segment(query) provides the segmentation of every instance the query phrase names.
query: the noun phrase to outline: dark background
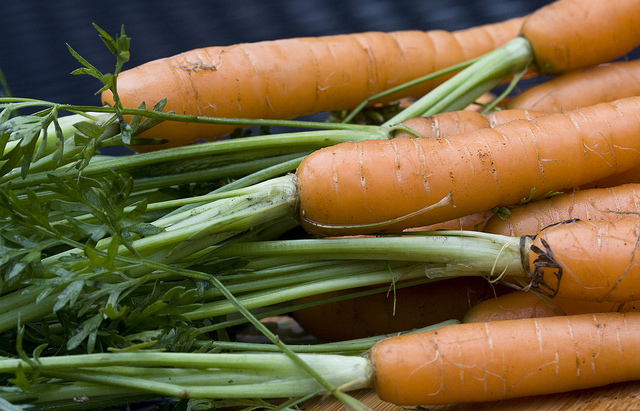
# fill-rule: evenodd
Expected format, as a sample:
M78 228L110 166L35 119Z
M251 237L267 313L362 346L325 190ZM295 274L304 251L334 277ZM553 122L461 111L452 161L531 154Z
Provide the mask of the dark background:
M300 36L314 36L366 31L388 31L413 29L428 30L434 29L457 30L528 14L551 0L282 0L138 1L134 0L82 1L0 0L0 65L13 96L42 99L62 103L95 105L101 102L94 94L101 86L93 77L69 75L71 71L81 66L66 49L67 43L103 72L112 72L115 59L105 47L92 26L94 22L114 37L124 23L126 34L131 37L131 59L125 69L156 58L164 57L194 48Z

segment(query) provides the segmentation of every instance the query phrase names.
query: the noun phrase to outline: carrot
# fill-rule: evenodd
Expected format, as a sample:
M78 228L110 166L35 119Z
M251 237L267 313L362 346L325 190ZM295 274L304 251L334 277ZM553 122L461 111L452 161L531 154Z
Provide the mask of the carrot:
M589 221L579 220L568 224L558 224L542 230L533 241L529 258L529 268L534 288L548 295L588 301L628 302L640 299L640 272L639 255L636 251L640 234L640 223L636 220L602 221Z
M640 185L634 184L605 188L598 188L581 190L553 196L545 199L514 206L509 211L509 216L505 218L494 215L488 220L483 229L486 232L516 236L537 234L540 230L549 225L574 218L589 220L595 219L616 221L622 219L640 219Z
M603 0L558 0L539 9L525 18L519 36L493 51L488 53L417 101L409 108L390 119L385 124L394 125L414 116L435 114L440 112L458 110L473 102L478 97L514 75L517 81L531 66L538 74L555 75L604 63L626 54L640 44L640 2L636 0L625 0L613 3Z
M553 112L576 107L595 104L632 96L640 95L640 60L615 62L568 73L534 86L512 98L506 103L505 107L511 109L526 109Z
M542 111L514 108L490 112L485 114L463 110L440 113L425 117L420 116L407 119L401 123L402 127L393 132L395 137L408 137L417 134L424 138L447 138L455 135L468 133L481 128L498 126L513 120L522 119L531 119L548 113ZM640 165L631 169L579 186L583 188L594 188L611 187L631 183L640 183ZM455 229L454 225L459 224L452 221L451 225L444 227ZM472 229L469 225L462 223L465 228ZM576 105L575 108L585 105ZM407 126L410 130L403 129Z
M446 138L456 135L471 132L483 128L493 127L518 119L525 119L529 120L533 118L547 113L540 111L535 111L523 109L514 109L510 110L500 110L485 114L476 111L462 110L440 113L425 117L420 116L410 118L400 123L407 127L413 132L418 134L424 138ZM398 129L393 136L397 137L409 137L413 135L412 133L403 129Z
M213 117L267 119L287 119L317 112L352 108L365 98L423 76L479 56L507 42L518 34L523 18L516 18L502 22L450 33L440 30L426 31L372 32L311 38L298 38L197 49L166 58L156 60L122 72L117 79L118 94L124 107L137 107L143 101L150 105L167 98L165 109L178 113ZM233 131L238 126L191 123L163 122L144 136L166 139L166 144L150 147L139 147L145 150L188 144L197 140L218 138ZM391 96L389 101L404 96L420 96L445 79L440 78ZM113 105L113 95L108 90L101 95L103 103Z
M452 325L434 331L389 338L376 344L371 351L376 391L382 400L399 405L431 405L464 402L479 402L526 396L548 394L595 387L617 382L640 379L640 313L602 313Z
M381 292L318 305L293 312L294 317L304 330L323 341L340 341L394 333L419 328L453 319L461 320L470 307L493 295L492 287L485 279L474 277L462 277L402 287L402 282ZM302 302L324 300L346 294L356 290L320 294L299 301Z
M599 188L612 187L625 184L640 183L640 166L636 166L632 168L623 172L619 173L582 185L581 184L581 188Z
M485 114L465 109L451 112L440 113L426 117L413 117L401 123L412 131L405 131L402 127L394 133L394 137L410 137L416 134L423 138L445 138L474 131L482 128L493 127L517 119L529 119L547 113L525 110L500 110ZM456 230L482 230L487 221L495 214L490 210L464 216L443 222L404 230L411 231Z
M555 298L551 301L535 293L524 291L516 291L485 300L470 308L464 317L463 322L483 322L524 318L537 318L561 315L571 315L592 313L623 312L634 311L640 309L638 302L622 303L584 301L561 298Z
M394 137L408 137L417 134L424 138L447 138L455 135L468 133L481 128L498 126L513 120L522 119L530 119L549 113L535 110L513 108L495 111L485 114L463 110L440 113L425 117L412 117L400 123L411 130L405 130L403 126L394 132ZM611 187L631 183L640 183L640 165L631 169L580 186L580 188L594 188ZM468 229L474 229L464 222L460 223L453 221L443 229L455 228L456 225L461 225Z
M495 207L512 205L529 196L533 187L539 194L575 187L640 165L640 154L637 136L640 131L640 119L637 114L640 97L633 97L610 103L605 103L565 113L555 113L529 120L516 120L492 129L488 128L446 139L397 138L389 140L374 140L342 143L318 150L304 159L297 170L299 206L301 223L310 232L322 235L364 234L379 231L400 231L407 228L424 226L491 209Z
M596 65L622 56L640 44L640 3L636 0L623 0L613 3L602 0L560 0L545 6L528 16L522 26L521 34L531 42L537 70L543 74L556 74ZM558 43L557 39L564 39L563 43Z
M437 223L425 226L408 228L402 231L406 233L417 232L425 232L439 230L455 230L482 231L485 225L494 214L490 209L489 211L480 212L445 221L440 223Z

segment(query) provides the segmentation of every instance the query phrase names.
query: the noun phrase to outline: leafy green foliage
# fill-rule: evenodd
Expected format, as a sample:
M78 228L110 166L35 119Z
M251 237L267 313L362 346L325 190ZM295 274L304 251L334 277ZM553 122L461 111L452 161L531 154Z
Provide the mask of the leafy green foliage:
M0 391L14 394L25 391L22 402L46 395L47 386L59 387L62 381L84 373L84 364L53 376L40 371L39 358L92 353L152 351L216 353L221 349L212 344L212 338L228 340L228 331L223 324L209 336L203 327L224 320L220 313L203 320L202 312L209 303L226 300L283 351L287 348L217 278L242 270L247 260L239 257L221 258L210 252L237 242L252 241L277 219L269 219L270 223L260 223L263 201L259 196L236 195L199 215L190 211L178 213L183 220L164 229L152 224L155 219L193 201L189 198L227 182L229 175L195 183L189 179L171 183L175 189L161 190L136 187L137 176L99 166L101 147L120 144L158 144L164 141L140 138L140 134L165 119L186 121L185 117L163 112L166 101L161 99L150 111L142 104L136 109L122 107L117 94L116 79L129 57L129 39L123 30L113 38L96 26L101 39L117 60L114 73L103 73L69 46L70 51L82 65L72 74L92 76L103 84L97 93L110 89L116 102L112 108L75 106L25 99L0 99L0 255L0 355L22 359L32 367L22 365L16 368L13 375L0 375ZM271 406L260 400L222 402L201 400L173 402L174 409L205 409L219 405ZM257 153L225 153L212 161L204 154L196 166L215 169L224 164L244 164ZM188 174L182 156L153 160L151 167L166 168L172 162L180 167L174 174ZM148 210L148 202L159 196L166 198L167 194L178 201ZM283 200L289 213L288 198L273 200L270 188L266 200L269 210ZM16 115L24 109L34 113L26 115ZM258 134L269 134L263 125ZM72 116L58 116L63 111L70 112ZM264 158L273 154L259 152ZM104 117L95 112L109 112Z
M70 52L84 67L75 70L71 73L75 75L84 74L88 74L98 79L104 85L95 93L98 94L108 89L115 90L116 82L116 78L118 74L122 69L123 65L129 60L130 56L129 47L130 49L130 38L125 33L124 26L121 26L121 31L119 35L114 38L104 31L98 25L94 24L94 27L99 33L100 38L110 51L116 58L116 67L114 73L110 73L104 74L75 51L71 46L67 45Z
M53 156L55 168L60 162L64 138L62 131L57 121L57 108L55 107L30 115L18 116L11 117L14 112L23 105L17 104L8 104L0 113L0 144L3 154L0 158L3 162L0 168L0 176L6 175L16 167L20 166L22 179L26 177L32 162L40 160L46 155L51 154L46 151L47 145L41 142L47 140L49 126L53 125L57 141L57 149ZM15 142L9 150L7 150L9 142Z

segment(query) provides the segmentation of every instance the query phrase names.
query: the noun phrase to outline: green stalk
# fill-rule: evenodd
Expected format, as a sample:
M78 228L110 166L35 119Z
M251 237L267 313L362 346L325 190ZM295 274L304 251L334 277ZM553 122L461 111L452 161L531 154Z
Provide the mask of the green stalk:
M464 270L455 271L451 268L435 267L426 267L420 264L409 264L391 269L384 267L377 270L363 272L359 270L362 266L353 261L353 269L349 275L341 277L333 277L304 283L300 283L272 289L254 291L238 296L238 300L246 309L255 309L279 304L301 298L342 290L382 284L391 284L395 281L422 278L426 275L432 275L436 278L443 278L469 275L488 276L487 272ZM198 308L184 315L188 320L197 320L226 315L237 312L235 306L224 300L218 300L205 303Z
M471 65L440 85L395 116L383 124L387 126L391 126L413 117L420 116L428 116L441 112L459 110L474 102L479 97L503 82L511 76L527 69L533 61L533 53L530 42L523 37L517 37L504 45L490 52L479 58Z
M94 106L63 104L36 99L12 97L0 97L0 108L16 105L15 109L35 108L39 107L54 108L60 112L83 113L114 114L118 112L124 116L138 116L159 121L229 125L269 127L283 127L328 130L361 130L369 127L356 124L347 124L318 122L302 120L235 118L227 118L180 114L172 112L163 112L155 110L142 108L116 108L108 106Z
M149 118L154 120L191 123L212 124L246 126L273 127L283 127L326 130L363 130L370 127L357 124L351 124L320 122L301 120L265 119L239 118L227 118L180 114L137 108L123 108L119 111L124 115L140 116L144 118ZM101 107L57 104L60 110L79 112L115 113L115 109L107 106ZM48 102L41 102L45 104Z
M430 331L443 327L459 323L459 320L448 320L439 323L413 330L397 333L374 336L338 342L309 344L289 344L288 347L293 351L297 353L305 353L350 355L361 355L383 339L395 336ZM270 344L216 341L210 346L221 349L233 351L258 352L279 352L278 348Z
M296 171L295 170L300 163L311 151L301 156L297 156L293 154L291 159L282 161L280 160L278 163L254 172L227 184L216 190L213 192L222 192L245 187L263 182L270 178L274 178L283 174Z
M391 263L384 261L336 261L335 264L314 267L310 264L302 263L300 269L293 271L290 266L296 267L296 264L286 263L283 272L277 272L266 278L260 278L261 271L255 276L251 272L243 274L246 278L243 282L227 284L227 288L236 295L240 296L252 292L259 292L278 289L283 289L302 284L317 283L337 279L343 279L352 278L359 273L368 273L381 272L386 273L387 281L391 279L389 272L396 269L402 269L407 266L407 262L397 262ZM205 298L210 301L220 296L218 290L212 289L204 291Z
M437 231L433 235L411 236L394 236L287 240L265 241L231 245L218 251L214 254L221 258L232 256L255 259L285 257L292 262L299 260L307 261L344 259L353 260L377 260L466 265L480 271L486 271L491 268L511 273L522 273L521 251L522 252L521 238L476 232L452 231Z
M271 277L259 279L262 274L258 271L258 278L252 283L251 273L246 273L246 285L229 285L230 289L240 293L237 297L243 306L250 309L278 304L300 298L333 291L393 282L400 279L405 280L425 277L435 279L474 275L498 278L502 276L527 276L522 255L528 251L529 239L472 232L443 232L443 235L318 239L262 241L230 245L213 254L221 258L233 256L252 260L244 268L250 270L255 261L262 270L272 264L272 276L280 266L284 268L283 274L293 278L270 281ZM223 299L206 303L186 316L193 320L226 315L234 312L233 306ZM301 263L305 270L296 275L292 268ZM345 264L335 265L326 263L331 260L343 260ZM309 266L310 261L323 261L318 267ZM282 285L276 288L268 288L267 284ZM248 284L254 284L260 286L254 289ZM379 260L377 268L371 264ZM294 281L299 276L302 282Z
M127 173L144 176L161 171L163 175L182 174L186 165L202 163L192 171L195 173L217 168L218 164L214 167L210 164L217 159L227 159L229 155L238 156L236 170L242 170L240 163L255 160L256 153L263 158L265 150L272 157L310 151L347 141L355 141L373 139L385 139L389 137L388 130L377 126L361 126L356 130L330 130L297 132L238 138L172 148L126 156L115 157L90 163L82 171L84 176L92 177L104 175L110 172ZM42 184L49 181L48 173L63 175L71 170L74 165L67 165L45 172L29 174L26 178L13 181L14 188L20 188ZM16 171L0 180L0 184L20 174ZM217 176L229 176L230 172L225 172ZM207 172L218 173L224 170L204 171ZM255 168L249 168L247 172L255 172ZM182 181L189 181L183 177ZM150 171L145 168L150 167Z
M135 191L156 189L161 187L176 186L180 184L187 184L221 180L227 178L241 177L214 191L218 192L226 191L259 183L286 173L294 171L302 159L312 151L303 153L299 152L251 160L241 161L226 165L160 176L146 177L135 177Z
M26 403L39 407L36 409L49 411L56 410L68 411L67 410L85 409L89 406L96 410L102 407L116 406L158 398L155 394L142 392L132 388L125 387L101 386L85 383L63 383L51 381L46 383L32 384L28 392L23 392L19 390L15 392L2 392L2 398L14 404Z
M127 353L72 355L39 358L37 371L41 375L70 381L81 382L132 389L142 393L146 392L179 398L204 398L208 399L300 397L322 391L323 387L286 355L281 353L243 353L219 354L137 352ZM301 359L335 387L346 386L350 390L372 386L372 369L368 359L357 356L298 354ZM6 359L0 362L0 373L13 374L20 368L27 372L35 371L28 362L16 359ZM167 368L178 371L182 376L177 383L163 381L149 375L166 372ZM104 367L126 366L130 375L113 374ZM211 383L203 385L202 378L211 377ZM188 377L192 373L194 382Z
M138 254L149 260L166 264L174 263L201 250L225 240L241 232L269 224L272 221L287 217L295 218L295 209L297 201L297 186L295 176L289 175L267 181L258 185L228 193L224 192L202 198L170 201L161 205L166 207L180 204L208 201L188 210L168 215L153 222L156 227L164 228L162 232L134 240L131 244ZM76 251L70 250L42 260L44 264L50 264ZM130 257L132 253L124 245L119 247L118 258ZM105 239L97 244L97 250L107 250L111 240Z
M366 99L354 109L343 119L342 123L348 123L352 121L354 117L364 109L368 105L374 101L380 100L384 98L392 95L398 92L418 85L423 83L459 70L469 66L479 59L477 58L451 66L433 73L421 77L395 87L386 90Z
M422 276L409 281L403 277L401 282L395 282L391 279L378 285L373 284L363 289L359 288L348 292L312 300L303 302L295 301L274 305L275 308L266 307L262 308L255 314L257 319L263 319L269 317L283 315L300 310L317 306L322 304L342 301L378 293L389 292L391 287L396 290L403 288L435 281L437 280L427 278L426 276ZM246 319L233 315L229 315L226 320L221 320L212 325L200 327L200 332L204 334L230 327L246 323ZM331 282L332 286L342 283L343 287L339 290L351 290L352 285L347 279L337 282ZM354 270L352 269L350 274L356 274L361 267L359 266ZM330 279L323 282L329 284ZM276 288L275 292L279 292Z

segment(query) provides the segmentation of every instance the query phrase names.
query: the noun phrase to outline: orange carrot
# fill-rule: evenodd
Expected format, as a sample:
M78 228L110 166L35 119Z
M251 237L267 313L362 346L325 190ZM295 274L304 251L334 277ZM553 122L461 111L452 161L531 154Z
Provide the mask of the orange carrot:
M623 172L612 175L592 182L582 185L581 184L581 188L598 188L611 187L626 184L636 183L640 183L640 166L636 166L632 168Z
M402 122L403 125L409 127L412 133L417 133L423 138L446 138L456 135L474 131L482 128L493 127L517 119L530 119L547 113L525 110L501 110L485 114L465 109L451 112L445 112L426 117L413 117ZM458 230L482 230L487 221L495 214L490 210L464 216L443 222L404 230L409 231ZM414 135L400 128L393 136L398 137L410 137Z
M466 402L479 402L526 396L556 393L607 385L611 383L640 379L640 313L599 313L452 325L431 331L388 338L375 345L371 350L376 392L382 400L399 405L430 405Z
M540 230L549 225L563 221L577 218L585 220L597 219L614 221L629 218L636 219L640 218L640 184L629 184L616 187L588 189L557 195L544 199L514 206L510 210L509 216L505 218L495 215L490 218L484 226L483 231L498 234L516 236L537 234Z
M397 138L389 140L374 140L343 143L319 150L305 158L297 170L300 218L307 231L322 235L345 235L387 231L400 231L407 228L424 226L491 209L495 207L512 205L529 196L533 187L539 193L575 187L640 165L640 119L637 115L640 97L633 97L610 103L605 103L565 113L554 113L528 120L516 120L495 128L487 128L448 139Z
M409 81L479 56L507 42L517 35L522 23L522 17L506 21L451 33L439 30L427 31L404 31L389 33L373 32L312 38L299 38L198 49L147 63L121 73L117 81L118 94L125 107L136 107L143 101L150 106L167 97L166 110L172 110L176 113L215 117L265 119L287 119L322 111L353 108L366 98ZM190 123L163 122L144 136L166 139L168 143L151 147L139 146L140 150L155 149L192 143L197 140L217 138L233 131L237 126ZM445 79L444 77L387 97L392 100L405 96L420 96ZM101 95L104 104L113 104L113 96L108 90Z
M541 74L558 74L603 63L624 55L640 44L640 2L636 0L621 0L614 3L603 0L559 0L543 7L530 15L523 23L521 33L532 44L535 65Z
M541 111L514 108L495 111L488 114L484 114L463 110L440 113L426 117L412 117L401 123L410 128L411 132L399 129L395 132L394 137L408 137L416 133L425 138L447 138L455 135L468 133L481 128L495 127L516 119L531 119L548 113ZM583 188L595 188L610 187L630 183L640 183L640 165L631 169L579 186ZM468 229L473 229L468 224L452 222L446 228L450 228L460 224Z
M416 232L423 232L439 230L454 230L477 231L482 231L485 225L494 215L493 211L489 210L488 211L480 212L441 222L425 226L408 228L402 231L407 233Z
M552 301L534 293L525 291L516 291L485 300L470 308L464 317L463 322L483 322L524 318L537 318L561 315L571 315L593 313L618 312L628 312L640 309L640 304L637 302L621 303L585 301L562 298L554 298Z
M531 246L528 265L532 280L532 285L535 289L553 297L566 298L589 301L597 301L628 302L640 299L640 255L637 251L640 232L640 222L636 220L602 221L589 221L580 220L569 223L553 225L542 230L535 238Z
M591 105L627 97L640 95L640 60L610 63L565 74L529 88L508 101L505 107L511 109L522 109L537 110L547 112L554 112L581 106Z
M453 319L461 320L467 311L477 303L493 296L493 288L485 279L476 277L459 277L394 289L390 288L386 291L319 305L295 311L293 315L297 322L309 333L322 341L340 341L394 333L423 327ZM301 302L321 300L354 291L355 290L321 294L301 300Z
M402 124L410 129L424 138L447 138L455 135L462 134L477 130L483 128L493 127L513 120L522 119L530 119L547 113L540 111L535 111L523 109L515 109L511 110L501 110L492 112L488 114L482 114L476 111L462 110L440 113L431 116L423 117L413 117L402 122ZM396 137L408 137L412 135L411 133L400 129L393 135Z

